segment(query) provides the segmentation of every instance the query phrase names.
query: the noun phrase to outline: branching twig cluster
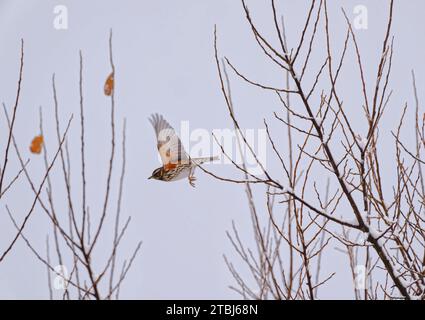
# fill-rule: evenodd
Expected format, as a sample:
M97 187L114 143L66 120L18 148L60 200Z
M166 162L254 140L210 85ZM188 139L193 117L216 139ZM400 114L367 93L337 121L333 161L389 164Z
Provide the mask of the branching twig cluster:
M9 125L8 140L0 177L0 195L7 191L20 175L24 175L35 198L22 223L18 222L11 210L7 207L7 212L17 231L16 235L0 256L0 262L6 257L18 239L22 238L35 257L46 266L48 273L49 297L54 298L52 282L59 283L54 289L61 289L63 299L107 299L118 298L121 285L127 274L141 246L141 241L137 244L133 254L123 262L120 270L116 270L119 262L117 258L118 249L130 222L130 216L123 222L121 216L121 204L123 195L125 172L126 122L123 123L121 149L122 154L119 184L115 186L112 178L118 164L116 157L117 142L114 89L110 93L110 108L111 148L107 171L103 204L99 214L90 209L87 191L86 138L85 128L87 124L84 115L83 74L83 57L80 50L79 104L81 173L77 176L71 168L71 160L68 143L69 139L67 134L71 124L72 114L65 129L62 129L59 102L54 74L52 78L52 93L53 91L55 133L58 145L51 159L46 144L43 144L43 154L45 169L45 174L40 184L36 184L27 166L28 162L23 159L22 152L15 139L13 132L17 111L22 77L23 57L23 46L22 48L21 67L16 101L11 118L4 105L5 114ZM37 209L45 213L52 227L53 245L46 239L46 255L37 249L26 234L24 229L31 215ZM7 166L9 150L13 146L22 169L13 180L2 188ZM94 258L96 249L106 252L103 238L109 228L113 235L109 256L102 265ZM112 30L109 40L109 58L112 74L115 74L112 46ZM40 107L40 136L51 136L45 131L42 110ZM50 174L52 167L57 161L61 174L59 178ZM116 205L112 205L111 194L117 190ZM77 197L72 188L76 188L81 197ZM58 192L60 188L65 188L65 194ZM108 223L107 217L112 217L112 225ZM57 257L52 257L51 247ZM67 209L62 209L64 202ZM114 209L115 217L111 216ZM81 184L76 184L79 179Z
M253 19L245 0L241 1L246 20L256 42L270 62L278 66L287 78L286 89L252 80L241 71L227 57L220 63L218 52L216 30L214 44L217 68L222 92L233 124L240 137L239 143L246 146L263 172L262 176L250 174L244 165L233 163L236 169L244 175L243 180L220 177L209 171L201 169L219 180L245 184L257 248L257 255L242 242L235 224L228 235L240 258L245 262L253 277L256 289L238 271L226 257L226 262L237 283L234 289L246 298L303 299L316 299L318 288L331 279L334 273L319 276L322 255L326 253L329 241L336 241L346 249L352 271L356 297L367 299L386 298L425 299L425 249L424 210L425 200L421 152L425 146L424 119L421 115L413 73L413 86L416 99L415 148L410 149L401 136L407 110L405 106L398 128L392 134L394 138L396 183L390 191L384 185L388 183L381 171L383 160L379 157L381 121L390 102L389 80L392 66L393 42L391 31L393 16L393 0L389 4L388 21L372 90L366 80L361 52L355 33L344 10L342 14L346 20L346 36L339 57L333 53L327 0L312 1L299 41L292 50L287 43L283 19L279 22L275 1L271 0L271 19L279 46L274 46L262 33ZM261 90L274 91L278 101L282 106L282 112L274 112L274 119L288 130L288 146L287 153L279 149L277 141L281 139L271 132L268 123L264 120L269 143L282 167L285 183L281 182L260 161L242 133L232 102L226 66L230 67L236 77ZM367 129L364 134L360 134L338 89L347 51L354 50L363 100L364 123ZM322 63L316 70L310 61L315 54L314 41L320 31L320 19L326 42L326 51ZM268 213L265 217L258 212L251 188L252 183L266 185L266 200ZM326 187L311 178L313 170L320 170L330 178ZM358 266L364 266L364 286L358 284ZM295 150L293 146L297 137L300 142ZM311 75L312 83L308 84L307 74ZM378 277L380 269L384 276Z

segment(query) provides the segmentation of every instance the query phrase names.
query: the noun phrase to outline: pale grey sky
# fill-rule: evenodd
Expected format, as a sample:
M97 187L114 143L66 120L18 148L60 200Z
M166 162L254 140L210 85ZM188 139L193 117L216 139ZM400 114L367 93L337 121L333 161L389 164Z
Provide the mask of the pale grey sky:
M227 56L249 76L265 83L283 86L284 75L266 60L256 45L244 16L240 1L217 0L145 1L112 1L0 0L0 99L10 108L14 101L18 74L20 37L25 40L25 63L21 99L15 132L19 145L26 146L38 130L38 108L42 106L47 134L46 142L51 152L55 144L51 75L55 73L60 109L63 125L71 113L79 114L78 80L80 48L84 58L84 89L86 120L88 183L88 197L93 217L100 211L109 149L109 101L103 94L103 83L109 72L108 47L109 28L113 28L113 44L116 69L116 103L118 131L120 135L123 118L127 118L127 173L122 211L124 217L131 215L132 221L120 250L120 259L130 255L138 240L143 240L142 248L122 288L121 298L238 298L228 287L233 280L224 263L222 255L226 254L238 267L240 263L225 234L235 219L243 238L253 246L249 212L243 186L223 183L197 171L197 188L191 188L186 180L167 184L146 179L158 164L153 130L147 120L149 114L159 112L179 131L181 120L189 121L191 129L203 128L209 131L230 127L231 123L220 89L214 58L213 31L216 23L220 54ZM421 0L395 1L393 32L395 36L393 70L391 78L392 103L384 121L383 141L391 141L390 130L394 128L405 102L413 103L410 70L415 68L420 100L425 101L424 91L425 71L423 60L425 49L423 40L425 3ZM346 29L340 9L342 5L352 19L355 5L366 5L369 13L369 29L356 31L369 85L372 90L387 14L387 1L328 1L334 47L339 53ZM0 298L48 298L48 292L45 268L20 240L13 251L0 266ZM272 112L281 108L274 95L249 86L232 76L232 87L236 111L244 128L263 129L263 118L272 119ZM31 204L32 196L24 179L0 202L0 249L4 248L15 232L5 210L6 203L18 219L22 219ZM324 258L324 272L337 272L336 276L322 289L323 298L349 298L353 297L348 260L344 255L333 249ZM289 45L293 47L298 40L310 1L277 1L285 17ZM358 70L348 66L339 85L345 103L355 117L361 106L361 98L357 80ZM38 207L24 231L36 248L45 253L45 236L52 231L43 212ZM247 1L253 16L266 35L273 36L272 12L268 1ZM79 169L79 119L75 119L70 131L70 150L76 177ZM64 5L68 8L69 30L53 29L55 5ZM43 168L42 157L29 154L28 147L22 147L25 157L31 158L30 171L40 179ZM110 247L112 228L109 229L95 256L102 265ZM208 168L223 175L238 177L230 165L213 164ZM267 168L280 174L279 165L268 145ZM254 191L261 209L266 214L263 196L264 187L256 186ZM322 34L315 44L316 53L325 52L325 43ZM311 60L313 70L320 68L323 55ZM12 156L10 171L20 169L16 159ZM348 59L354 60L353 50L349 49ZM52 178L61 173L57 165ZM64 190L57 190L58 198L64 195ZM394 151L382 149L383 156ZM5 126L4 116L0 116L1 126ZM274 131L279 130L279 124L274 124ZM308 82L315 75L307 75ZM112 198L117 199L115 189Z

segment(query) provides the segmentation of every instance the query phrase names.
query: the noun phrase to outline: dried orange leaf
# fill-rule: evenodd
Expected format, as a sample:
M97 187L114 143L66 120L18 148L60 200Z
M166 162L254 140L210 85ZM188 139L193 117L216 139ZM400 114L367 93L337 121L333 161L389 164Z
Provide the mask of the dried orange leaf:
M40 154L42 150L43 140L43 136L41 135L37 135L39 136L34 137L32 141L30 146L30 150L31 152L36 154Z
M114 75L112 72L108 77L105 82L104 88L104 92L106 96L110 96L112 93L114 89Z

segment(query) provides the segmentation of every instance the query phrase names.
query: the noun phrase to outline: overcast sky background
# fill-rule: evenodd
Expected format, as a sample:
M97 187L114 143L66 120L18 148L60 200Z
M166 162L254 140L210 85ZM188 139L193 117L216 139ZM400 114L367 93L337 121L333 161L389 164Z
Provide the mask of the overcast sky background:
M148 1L108 1L0 0L0 98L11 111L14 102L19 66L20 37L25 40L25 61L23 82L15 135L25 157L31 159L29 170L40 180L43 172L43 157L30 154L27 146L39 130L38 109L42 106L46 131L46 142L51 154L56 145L51 79L55 72L62 126L73 112L75 117L69 134L71 160L75 176L79 178L79 104L78 85L80 48L84 58L84 86L87 150L88 200L93 218L99 213L103 199L104 185L110 147L109 132L109 100L103 95L103 84L110 71L108 53L109 28L113 28L113 46L116 69L116 101L117 133L120 140L123 119L127 118L127 172L122 211L123 217L132 216L131 224L120 248L119 260L129 256L139 240L143 241L142 249L121 289L121 298L236 298L240 297L227 287L234 282L223 260L224 253L238 266L240 262L225 235L233 220L238 224L243 240L253 245L249 212L243 186L223 183L197 171L197 188L191 188L186 180L168 184L145 179L159 166L153 131L147 119L151 113L159 112L179 131L181 120L189 121L190 129L202 128L208 130L232 127L220 89L214 58L213 31L216 23L220 54L227 56L251 78L280 87L284 85L284 74L268 62L256 45L245 18L240 1L216 0ZM425 2L420 0L395 1L393 31L395 37L393 68L390 86L394 91L381 136L384 141L391 141L390 130L396 126L404 103L413 103L410 70L415 68L420 101L424 101L424 66L425 46L423 41ZM369 90L373 87L387 15L387 1L328 1L332 41L338 54L345 35L345 24L340 8L344 7L351 19L355 5L366 5L369 16L368 30L355 30L363 58ZM0 266L0 298L48 298L46 270L20 239L12 252ZM236 111L244 128L263 129L263 117L272 121L272 112L281 108L274 94L253 88L232 76L232 87ZM7 214L6 203L20 222L34 199L24 178L0 203L0 244L1 252L15 233ZM348 258L332 248L324 260L324 274L336 271L336 276L321 289L323 298L353 298ZM296 46L311 1L277 1L280 13L284 13L289 46ZM339 86L345 104L354 118L361 113L361 99L357 68L347 65ZM25 231L35 247L44 253L46 235L51 234L51 226L38 206ZM277 43L273 33L272 14L269 1L247 1L254 18L261 29ZM322 32L313 46L318 54L311 59L311 69L305 81L310 84L323 61L325 44ZM68 9L68 30L56 30L53 26L55 5L65 5ZM95 265L101 266L110 249L112 227L108 228L95 255ZM266 166L283 180L279 165L268 145ZM239 177L229 165L213 164L208 168L223 175ZM258 185L255 192L260 210L265 211L264 188ZM56 165L51 178L60 186L60 167ZM10 173L20 169L15 156L11 156ZM382 148L382 158L392 155L392 148ZM391 163L384 163L383 173L391 175ZM353 120L360 133L364 126L358 117ZM5 121L2 114L0 118L3 146ZM65 193L58 187L57 195L59 204ZM351 46L347 59L355 59ZM271 128L285 132L276 122ZM80 191L76 185L73 190L77 198ZM116 199L117 190L113 189L112 202ZM283 151L286 144L283 139L280 143ZM122 158L120 147L116 159ZM113 182L119 181L116 173Z

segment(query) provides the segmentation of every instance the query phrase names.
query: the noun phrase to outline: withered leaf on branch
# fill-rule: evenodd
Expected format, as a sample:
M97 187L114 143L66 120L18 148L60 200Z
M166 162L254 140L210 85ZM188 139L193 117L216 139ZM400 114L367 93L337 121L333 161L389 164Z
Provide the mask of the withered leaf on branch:
M41 135L37 135L39 136L35 136L32 141L30 147L30 151L35 154L40 154L42 150L43 140L44 142L43 136Z
M104 92L106 96L111 96L112 93L114 89L114 75L112 72L108 77L105 82L104 88Z

